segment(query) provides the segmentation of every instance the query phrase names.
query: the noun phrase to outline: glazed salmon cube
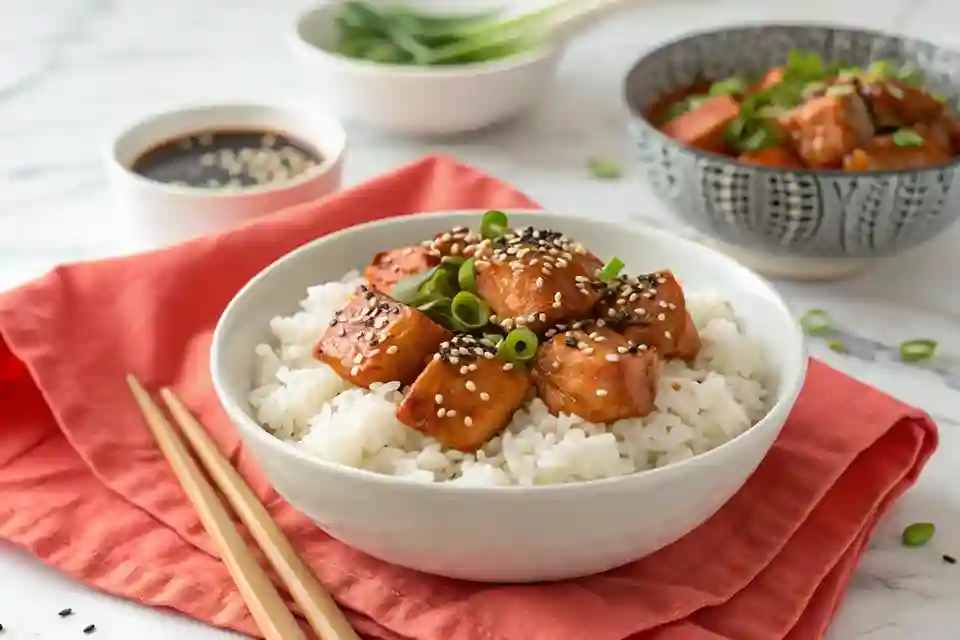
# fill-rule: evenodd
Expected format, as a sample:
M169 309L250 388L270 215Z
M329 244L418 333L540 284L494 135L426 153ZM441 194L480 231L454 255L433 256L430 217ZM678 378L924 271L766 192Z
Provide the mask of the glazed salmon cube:
M692 147L715 152L722 152L725 146L724 137L725 127L739 115L739 105L733 97L725 95L711 98L687 112L669 121L660 128L662 132L682 143Z
M803 165L792 149L784 147L774 147L742 153L738 158L742 162L767 167L796 169L803 168Z
M532 383L529 371L523 366L510 364L495 356L495 349L468 335L458 335L450 341L442 344L439 351L416 380L398 410L398 419L408 426L434 438L445 446L467 452L476 450L506 427L514 413L524 401Z
M428 247L418 245L399 248L375 254L371 264L366 267L364 274L367 281L372 289L389 294L395 284L404 278L424 271L440 263L440 257L433 255Z
M598 301L599 295L592 284L603 265L598 258L556 232L526 228L510 234L488 254L482 255L476 262L476 291L489 305L504 328L509 330L517 326L526 326L537 333L556 324L572 319L586 316Z
M610 328L585 325L555 335L538 350L533 369L533 377L538 395L553 414L568 413L597 424L644 416L652 412L659 376L660 359L655 349L633 344Z
M780 118L780 124L788 133L796 153L808 168L839 168L845 156L854 149L862 146L875 134L870 115L863 100L856 94L826 95L809 100Z
M874 120L878 127L899 127L930 122L940 117L944 110L944 105L933 96L900 80L894 79L884 79L865 84L861 91L873 114Z
M655 348L662 358L679 358L690 360L695 358L700 348L699 335L685 307L685 297L681 286L669 269L633 278L621 278L606 290L597 309L598 316L622 333L630 342Z
M856 149L844 159L843 169L849 171L895 170L902 169L917 168L949 162L953 157L929 131L917 132L922 137L922 144L914 146L900 146L895 143L893 135L876 136L867 149Z
M397 381L404 385L412 383L423 369L440 344L451 337L451 333L416 309L395 301L383 294L361 285L341 311L336 312L328 327L314 348L314 356L329 365L343 378L358 386L367 387L374 383Z

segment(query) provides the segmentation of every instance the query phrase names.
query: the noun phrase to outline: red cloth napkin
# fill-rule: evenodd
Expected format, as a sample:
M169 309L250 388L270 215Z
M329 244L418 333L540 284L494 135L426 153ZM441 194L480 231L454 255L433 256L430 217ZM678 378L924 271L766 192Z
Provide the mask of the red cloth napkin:
M916 478L937 444L936 427L928 417L817 362L811 363L806 386L778 442L746 486L713 518L679 542L637 563L603 575L551 585L503 586L461 583L387 565L333 541L276 496L243 449L216 402L206 370L209 338L220 311L244 282L272 260L314 237L360 222L419 211L479 207L528 207L534 204L512 188L450 159L434 156L323 201L294 208L234 231L144 255L58 268L40 280L0 297L0 535L91 586L153 606L172 608L212 624L257 635L256 627L129 396L122 377L130 370L150 385L170 384L207 425L318 575L362 632L372 638L424 640L619 640L630 637L659 640L813 638L823 635L876 522Z

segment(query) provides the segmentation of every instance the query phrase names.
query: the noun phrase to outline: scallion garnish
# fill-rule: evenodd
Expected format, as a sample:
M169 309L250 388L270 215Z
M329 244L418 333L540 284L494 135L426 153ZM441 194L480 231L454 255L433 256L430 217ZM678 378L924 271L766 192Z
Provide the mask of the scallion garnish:
M741 76L732 76L728 78L714 83L709 87L708 96L713 97L728 95L734 95L738 96L746 93L748 89L747 83Z
M900 343L899 352L901 361L906 362L918 362L932 359L934 357L938 343L930 339L914 339Z
M463 326L470 330L478 329L487 325L490 317L490 311L488 305L480 298L474 294L468 291L461 291L453 297L450 308L452 316Z
M509 221L507 216L504 212L496 210L490 210L484 214L481 220L480 229L482 237L486 239L497 239L505 235L509 229Z
M475 259L472 257L462 262L458 271L458 282L461 290L468 291L475 291L476 285L476 278Z
M450 265L458 267L464 263L465 259L461 256L454 256L444 256L441 260L441 264L446 265Z
M909 128L902 128L892 134L892 139L895 145L902 147L913 147L922 146L924 143L924 138L915 131Z
M616 278L625 265L619 258L613 257L607 262L598 274L598 279L604 282L608 282Z
M811 335L823 335L830 331L830 319L826 311L819 309L811 309L802 315L799 322L801 327L806 334Z
M433 267L422 272L405 277L396 283L390 292L390 296L399 302L406 304L413 304L420 298L420 287L438 271L440 267Z
M489 346L497 347L504 338L503 334L495 333L483 333L483 340L487 341L491 345Z
M497 346L498 354L501 358L509 362L525 362L531 360L535 355L539 342L537 336L533 332L526 328L518 328L511 331L507 335Z
M622 170L618 162L613 160L596 157L590 157L587 161L587 166L590 173L594 178L601 180L615 180L622 177Z
M845 344L841 341L837 340L833 340L828 343L828 348L835 352L840 353L847 353L847 349Z
M909 547L919 547L924 545L934 537L935 531L935 524L927 522L912 523L904 529L901 538L903 545Z

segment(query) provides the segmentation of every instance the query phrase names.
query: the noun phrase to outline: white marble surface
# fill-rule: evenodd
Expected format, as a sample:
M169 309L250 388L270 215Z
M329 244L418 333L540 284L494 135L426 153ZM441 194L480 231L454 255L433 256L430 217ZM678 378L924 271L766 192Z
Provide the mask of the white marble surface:
M308 0L229 0L147 2L135 0L5 0L0 3L0 289L14 286L60 262L95 257L125 250L106 222L110 204L100 155L119 124L171 104L206 100L291 98L308 102L315 90L285 46L284 29ZM830 639L960 638L954 615L960 596L960 568L941 563L940 551L960 554L960 490L955 471L960 463L960 393L953 367L960 350L960 297L955 292L960 259L952 250L960 240L960 227L921 251L891 261L846 282L826 285L776 284L798 310L820 306L859 337L889 345L920 335L940 340L945 371L929 371L895 362L882 351L873 360L836 354L819 343L812 347L817 357L932 413L941 426L942 445L922 478L881 527L854 578ZM618 183L590 181L583 164L587 154L620 155L627 152L618 79L641 50L688 29L744 20L786 19L839 21L900 31L960 47L960 6L951 0L809 0L805 2L650 0L640 9L586 35L569 50L554 90L538 111L508 127L441 143L393 139L353 126L346 179L351 184L431 152L447 152L514 183L547 206L597 216L630 217L669 227L675 224L632 173ZM16 550L0 545L0 622L7 627L5 638L75 638L89 621L98 624L98 638L179 638L203 640L229 636L189 621L100 595L65 579ZM912 551L899 548L898 534L905 522L923 519L938 523L935 549ZM79 614L61 621L55 612L68 605Z

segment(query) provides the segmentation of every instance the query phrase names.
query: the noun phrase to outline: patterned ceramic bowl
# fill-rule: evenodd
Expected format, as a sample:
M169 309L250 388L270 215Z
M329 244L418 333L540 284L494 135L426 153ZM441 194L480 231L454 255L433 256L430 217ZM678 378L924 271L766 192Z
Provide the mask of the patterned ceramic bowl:
M625 78L625 96L632 113L631 131L653 190L689 224L744 261L764 271L799 277L832 277L848 272L875 258L886 257L921 244L947 229L960 215L960 174L958 161L917 170L862 172L783 170L746 165L728 157L689 148L661 134L643 115L661 95L690 85L698 75L719 79L737 72L758 74L783 63L793 48L817 52L827 60L841 60L860 67L881 59L913 64L925 73L927 88L947 96L947 104L956 111L960 89L960 54L928 43L870 31L815 25L752 25L692 34L656 49L639 60Z

